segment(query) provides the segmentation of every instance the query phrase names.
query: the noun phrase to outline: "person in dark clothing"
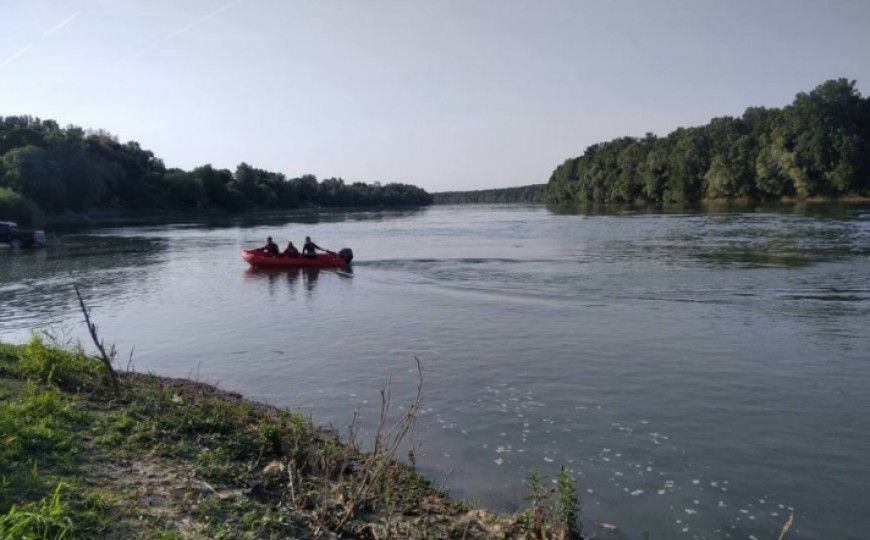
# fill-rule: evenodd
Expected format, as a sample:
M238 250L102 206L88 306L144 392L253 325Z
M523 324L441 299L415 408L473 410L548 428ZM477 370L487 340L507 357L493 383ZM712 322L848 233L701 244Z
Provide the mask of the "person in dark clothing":
M293 245L292 241L288 243L283 253L283 256L288 257L293 257L291 258L299 257L300 253L297 248Z
M328 251L316 245L310 238L311 237L306 236L305 241L302 252L303 256L307 258L316 258L316 250L324 251Z
M278 245L274 243L271 236L267 238L267 244L260 249L270 256L275 257L280 256L280 249Z

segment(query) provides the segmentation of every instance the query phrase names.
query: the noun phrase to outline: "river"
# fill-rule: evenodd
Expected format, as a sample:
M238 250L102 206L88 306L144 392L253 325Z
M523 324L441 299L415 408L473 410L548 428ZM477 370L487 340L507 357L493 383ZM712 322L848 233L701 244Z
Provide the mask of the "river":
M382 386L392 377L393 410L408 402L415 386L414 356L424 368L424 404L413 439L422 471L457 497L471 498L492 509L509 510L526 505L525 477L532 466L552 479L563 465L576 474L587 522L616 526L598 538L663 539L776 538L793 508L796 520L788 539L866 538L870 529L870 291L870 205L848 205L646 213L632 211L554 212L542 206L451 206L402 211L302 213L153 226L98 228L62 234L60 246L34 252L0 251L0 340L22 343L37 328L67 340L86 337L71 284L79 283L104 339L118 345L120 365L169 376L193 377L280 406L302 409L314 419L344 429L358 408L370 429ZM262 245L267 235L300 243L306 234L330 250L350 246L356 254L352 274L295 271L255 272L239 258L241 248Z

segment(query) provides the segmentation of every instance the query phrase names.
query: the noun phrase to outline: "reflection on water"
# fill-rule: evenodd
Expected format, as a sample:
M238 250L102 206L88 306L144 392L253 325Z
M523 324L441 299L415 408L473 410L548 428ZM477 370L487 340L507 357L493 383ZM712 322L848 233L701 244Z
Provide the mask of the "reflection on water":
M342 279L349 279L353 277L353 272L352 268L344 270L313 268L248 268L244 273L245 279L255 283L266 282L270 295L277 294L282 284L286 284L286 290L294 297L299 289L304 290L309 298L313 295L319 276L323 273L337 276Z
M208 227L215 228L271 226L283 226L289 223L304 224L335 223L359 221L371 221L375 222L423 215L428 209L424 207L410 207L405 209L375 210L357 210L320 208L316 209L301 209L289 211L262 211L239 215L225 214L172 214L150 213L137 216L125 214L112 221L112 227L151 226L159 226L169 223L176 227ZM91 230L93 226L86 221L66 223L56 229L57 233L71 233Z
M195 374L258 399L298 408L319 420L344 426L358 407L367 418L377 418L377 390L393 376L395 404L414 392L413 355L424 361L425 399L417 434L419 463L438 480L452 470L448 485L456 496L472 497L498 509L525 505L524 477L532 466L553 477L564 464L575 472L589 520L616 524L617 531L594 531L598 538L641 538L644 530L654 538L775 538L792 508L797 517L789 539L862 538L870 525L864 506L870 498L869 417L870 207L863 205L641 209L626 207L551 212L540 206L450 206L403 212L333 212L216 219L209 222L83 231L62 236L63 247L36 252L0 253L0 339L23 341L32 327L51 322L83 336L71 283L79 282L106 339L125 351L135 346L136 369L177 376ZM328 247L350 246L356 254L353 274L325 269L252 270L239 258L240 249L262 244L263 238L298 239L308 235Z
M98 290L100 297L120 301L152 291L155 267L165 263L166 242L161 238L130 238L96 235L66 235L61 245L38 250L25 250L18 253L1 254L0 274L0 330L11 328L31 328L35 324L55 324L65 319L69 310L74 310L77 304L72 285L77 282L83 289Z
M285 269L265 268L248 268L244 273L245 279L254 282L266 282L270 295L274 295L278 293L279 287L285 285L291 296L295 296L300 288L305 291L309 297L313 294L320 274L324 270L317 268L289 268Z
M825 202L775 202L713 201L713 202L657 204L620 204L604 205L600 204L558 205L548 206L548 211L556 215L602 216L614 215L627 216L634 214L640 216L665 215L716 215L745 216L755 214L768 214L780 216L801 216L809 218L853 220L870 218L870 211L866 202L839 201Z

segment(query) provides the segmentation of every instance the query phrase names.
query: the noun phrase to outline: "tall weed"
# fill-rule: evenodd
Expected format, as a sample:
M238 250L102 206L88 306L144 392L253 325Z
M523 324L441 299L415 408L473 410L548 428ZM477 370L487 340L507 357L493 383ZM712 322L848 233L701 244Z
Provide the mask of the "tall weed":
M19 374L46 384L52 384L64 388L73 388L91 385L98 379L100 364L85 354L81 349L65 350L55 343L46 340L35 333L19 355L17 365Z
M105 504L101 499L92 497L81 500L75 500L64 495L66 491L70 491L69 485L58 483L53 492L48 496L36 501L18 506L14 504L5 515L0 515L0 540L18 540L29 539L52 540L71 540L80 537L81 532L98 530L106 526Z
M75 451L71 433L73 426L83 420L82 415L75 410L70 401L56 389L41 387L32 382L27 385L22 396L16 400L0 400L0 471L0 511L5 511L14 496L18 501L23 497L39 494L45 487L39 470L44 466L70 468Z

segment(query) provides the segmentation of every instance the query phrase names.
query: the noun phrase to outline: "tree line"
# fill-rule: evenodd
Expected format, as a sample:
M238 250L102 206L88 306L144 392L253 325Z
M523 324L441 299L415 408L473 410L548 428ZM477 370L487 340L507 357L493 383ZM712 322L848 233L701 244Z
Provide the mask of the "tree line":
M476 204L499 203L534 203L543 201L546 184L536 184L524 186L505 188L466 191L453 191L432 193L434 204Z
M46 214L53 215L69 212L82 213L97 209L152 210L217 210L235 212L253 209L289 209L305 206L408 206L432 204L432 196L420 187L401 183L347 183L341 178L330 178L320 181L312 174L290 179L281 173L264 170L242 163L233 171L215 168L207 164L189 171L166 167L163 161L134 141L122 143L114 135L102 130L85 130L76 126L61 127L54 121L25 116L0 117L0 220L12 220L21 223L39 223Z
M716 199L764 200L870 196L870 97L863 98L852 80L828 80L808 93L799 93L791 104L782 108L750 107L739 118L729 117L715 118L704 126L678 129L662 138L649 133L644 138L626 137L590 146L582 156L568 159L553 171L546 188L545 200L554 203L648 203L693 202Z

